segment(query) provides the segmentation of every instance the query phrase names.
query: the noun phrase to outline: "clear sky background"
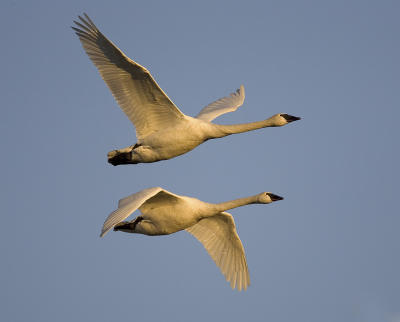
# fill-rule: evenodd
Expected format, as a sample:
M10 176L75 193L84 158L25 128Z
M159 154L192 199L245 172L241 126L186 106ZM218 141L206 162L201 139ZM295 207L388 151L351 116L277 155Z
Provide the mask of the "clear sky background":
M400 45L399 41L400 5L398 1L84 1L20 1L3 0L0 5L1 73L1 152L0 321L153 321L400 322L400 242L399 193ZM207 142L188 154L160 163L113 167L106 162L106 152L136 143L133 127L119 108L70 27L74 18L86 11L103 33L130 57L149 69L162 88L184 113L193 116L204 106L245 84L246 102L238 111L221 117L216 122L227 124L261 120L277 113L287 113L303 117L301 121L279 128L264 129ZM151 186L160 186L173 192L212 202L218 202L267 191L284 196L285 200L269 205L254 205L232 210L246 252L252 284L246 292L233 291L200 243L184 231L162 238L111 232L101 240L99 234L104 220L122 197Z

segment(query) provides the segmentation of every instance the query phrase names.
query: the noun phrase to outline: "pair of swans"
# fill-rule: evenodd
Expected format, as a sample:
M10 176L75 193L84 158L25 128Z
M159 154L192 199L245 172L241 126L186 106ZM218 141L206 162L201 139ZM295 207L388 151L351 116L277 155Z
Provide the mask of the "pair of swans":
M300 119L292 115L279 113L263 121L231 125L221 125L210 122L220 115L234 111L244 103L245 93L243 85L235 92L208 105L194 118L183 114L158 85L148 70L129 58L101 33L89 17L85 13L83 18L79 16L80 22L74 21L77 27L72 27L78 36L84 49L97 68L119 105L135 127L137 142L131 146L108 153L108 162L113 165L147 163L170 159L190 151L202 143L208 140L267 127L279 127ZM246 289L249 284L249 275L243 246L237 234L233 218L226 210L253 203L270 203L284 198L268 192L253 196L219 204L206 203L194 198L177 195L158 187L146 189L120 200L118 209L110 214L104 224L101 236L111 229L132 233L139 233L149 235L163 235L185 230L195 236L204 246L233 288ZM138 209L143 213L132 221L126 222L122 221Z

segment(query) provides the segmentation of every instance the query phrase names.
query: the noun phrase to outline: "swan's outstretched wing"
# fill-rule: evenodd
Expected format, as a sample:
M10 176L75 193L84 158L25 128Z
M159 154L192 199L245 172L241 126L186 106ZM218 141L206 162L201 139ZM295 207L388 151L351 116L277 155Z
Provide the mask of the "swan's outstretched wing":
M214 119L223 114L234 111L243 104L245 97L245 92L244 87L242 84L239 89L235 92L226 97L224 97L214 102L203 108L200 112L196 117L197 118L206 121L210 122Z
M170 126L184 118L184 115L169 98L158 85L151 75L149 71L129 58L99 31L89 17L85 14L85 19L79 16L80 22L74 21L79 28L72 27L78 35L82 45L89 57L98 69L103 79L110 89L114 97L124 112L134 125L136 129L136 134L138 139L145 137L157 130Z
M142 206L150 199L158 195L158 194L162 194L163 196L171 194L174 198L178 197L176 195L172 194L165 190L159 187L155 187L151 188L148 188L124 198L120 200L118 205L118 209L114 211L109 215L105 221L101 232L100 237L103 237L109 230L132 214L136 210Z
M221 212L220 214L200 220L199 222L186 230L201 242L209 254L221 271L233 289L236 288L239 290L246 289L250 283L250 279L244 249L236 230L235 223L233 217L229 213Z

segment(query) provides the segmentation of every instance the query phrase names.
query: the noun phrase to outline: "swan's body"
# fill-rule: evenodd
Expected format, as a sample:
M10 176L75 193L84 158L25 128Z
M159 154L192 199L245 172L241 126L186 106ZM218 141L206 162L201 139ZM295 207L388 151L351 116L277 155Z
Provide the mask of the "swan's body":
M90 58L98 69L101 75L124 112L134 125L136 129L137 143L126 148L112 151L108 153L108 160L112 165L145 163L169 159L188 152L207 140L266 127L282 126L300 118L285 114L277 114L264 121L233 125L219 125L210 122L215 118L223 114L234 111L243 104L245 96L243 85L235 92L208 105L194 118L183 114L157 84L147 69L130 59L100 32L85 13L85 18L79 17L82 23L75 22L79 28L73 28L79 37L83 47Z
M102 228L101 237L105 235L112 228L117 231L150 235L168 235L185 229L200 241L230 283L232 288L246 289L250 282L246 259L243 246L237 234L233 217L225 211L234 208L253 203L266 204L283 199L282 197L266 192L253 196L234 200L217 204L207 203L191 197L177 195L158 187L143 190L119 201L118 209L111 213L106 220ZM132 221L123 221L139 208L141 214Z

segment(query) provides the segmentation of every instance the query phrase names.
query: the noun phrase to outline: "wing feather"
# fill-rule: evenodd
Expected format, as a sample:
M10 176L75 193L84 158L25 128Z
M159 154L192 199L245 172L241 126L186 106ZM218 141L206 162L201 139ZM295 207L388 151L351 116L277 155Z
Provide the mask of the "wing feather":
M139 140L162 128L170 127L184 118L184 114L180 111L159 86L147 69L127 57L124 53L102 34L88 16L85 13L83 18L79 16L80 22L74 21L78 28L73 27L81 42L84 49L99 71L103 79L111 91L114 97L124 112L136 128L136 135Z
M250 283L250 281L246 259L244 249L236 230L234 219L229 213L222 212L215 216L202 219L196 224L186 229L191 234L202 243L209 254L221 271L233 289L237 288L238 290L247 289Z
M100 237L102 237L111 229L116 225L128 217L137 209L144 203L149 199L164 190L158 186L153 188L148 188L124 198L119 201L118 209L112 212L106 219L103 225Z
M245 97L245 92L244 87L242 84L239 89L235 92L226 97L224 97L204 107L196 117L197 118L209 122L221 115L226 113L235 111L239 107L243 104Z

